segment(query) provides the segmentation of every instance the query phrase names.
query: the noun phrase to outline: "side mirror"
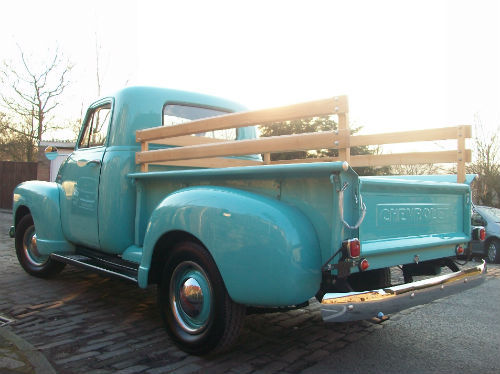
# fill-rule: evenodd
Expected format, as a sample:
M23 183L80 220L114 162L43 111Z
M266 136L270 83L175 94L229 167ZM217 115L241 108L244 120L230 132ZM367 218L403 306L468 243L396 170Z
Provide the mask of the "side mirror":
M54 160L58 155L58 151L57 147L53 146L47 146L45 150L45 155L48 160Z

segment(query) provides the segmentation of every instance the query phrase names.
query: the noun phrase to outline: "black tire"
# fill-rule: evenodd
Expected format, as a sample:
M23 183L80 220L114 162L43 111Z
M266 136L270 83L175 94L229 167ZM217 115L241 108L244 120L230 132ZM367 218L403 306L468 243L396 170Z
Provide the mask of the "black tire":
M54 260L48 256L43 256L38 253L36 245L36 232L34 223L31 215L29 214L21 218L16 228L15 241L16 254L19 262L26 272L34 276L42 278L49 278L61 272L65 266L65 264Z
M161 282L158 288L158 301L161 315L168 333L176 344L182 349L187 352L198 355L204 354L209 352L218 353L228 350L234 343L238 337L245 317L245 306L233 302L229 296L217 267L212 257L202 245L190 241L186 241L176 245L168 256L163 271Z
M492 263L500 263L500 241L497 239L492 239L487 242L485 246L486 252L486 256L487 262Z

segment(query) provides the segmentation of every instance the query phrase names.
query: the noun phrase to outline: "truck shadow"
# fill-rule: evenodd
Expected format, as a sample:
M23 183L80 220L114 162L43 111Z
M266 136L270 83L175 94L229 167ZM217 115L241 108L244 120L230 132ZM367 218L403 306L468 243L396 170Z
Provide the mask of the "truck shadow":
M201 357L191 356L180 350L172 343L163 327L156 305L156 285L144 290L134 287L125 281L104 276L68 266L58 277L46 281L29 276L18 267L15 276L22 285L24 291L11 299L11 308L6 312L16 320L12 325L13 330L40 350L61 373L76 373L99 369L113 371L137 365L147 368L165 368L166 372L188 365L194 365L204 372L210 368L218 372L236 368L259 370L272 365L296 372L317 362L322 357L331 354L356 341L380 326L364 321L340 324L325 324L321 319L318 303L312 299L309 307L286 312L248 315L242 332L234 349L227 353Z

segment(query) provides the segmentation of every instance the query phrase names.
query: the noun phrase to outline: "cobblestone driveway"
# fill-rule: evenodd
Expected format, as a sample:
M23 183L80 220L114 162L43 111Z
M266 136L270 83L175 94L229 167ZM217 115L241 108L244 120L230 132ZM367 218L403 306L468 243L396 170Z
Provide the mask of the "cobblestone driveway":
M7 231L11 221L11 215L0 211L0 315L15 319L10 325L15 333L33 345L46 356L59 373L141 373L156 374L173 372L178 373L202 372L207 373L296 373L314 365L324 358L384 326L367 321L341 324L324 324L321 319L318 302L313 301L309 307L285 313L251 315L247 317L244 329L234 350L223 355L202 358L188 355L175 347L165 333L156 306L156 286L143 290L123 281L98 275L69 266L57 277L51 280L41 280L30 276L21 269L14 254L13 240L8 237ZM498 276L499 268L489 274Z

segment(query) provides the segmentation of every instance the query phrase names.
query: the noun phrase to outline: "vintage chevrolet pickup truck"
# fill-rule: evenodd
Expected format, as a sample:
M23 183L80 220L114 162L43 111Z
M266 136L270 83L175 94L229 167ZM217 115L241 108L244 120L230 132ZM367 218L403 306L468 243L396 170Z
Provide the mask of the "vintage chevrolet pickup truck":
M281 311L304 306L315 296L320 300L323 319L330 322L358 320L395 312L476 286L484 280L485 264L461 270L454 261L466 248L470 240L470 176L464 175L464 165L471 153L463 148L471 129L466 126L380 135L378 142L391 143L437 139L458 139L458 150L432 154L435 162L458 162L458 182L454 176L359 177L350 166L421 162L423 153L392 155L350 156L350 147L375 144L373 135L350 135L345 96L267 110L249 111L234 102L199 94L149 87L130 87L94 103L88 110L74 151L61 167L54 183L30 181L16 187L13 199L14 224L11 231L20 265L30 274L43 278L54 276L68 263L129 280L143 288L157 283L159 308L168 333L182 349L197 354L228 349L238 336L248 307ZM257 138L257 124L328 115L338 115L338 128L325 132L264 138ZM338 149L338 158L271 161L270 153L327 148ZM392 286L389 268L401 266L405 283ZM439 276L442 267L451 268L451 272ZM413 282L416 275L434 276Z

